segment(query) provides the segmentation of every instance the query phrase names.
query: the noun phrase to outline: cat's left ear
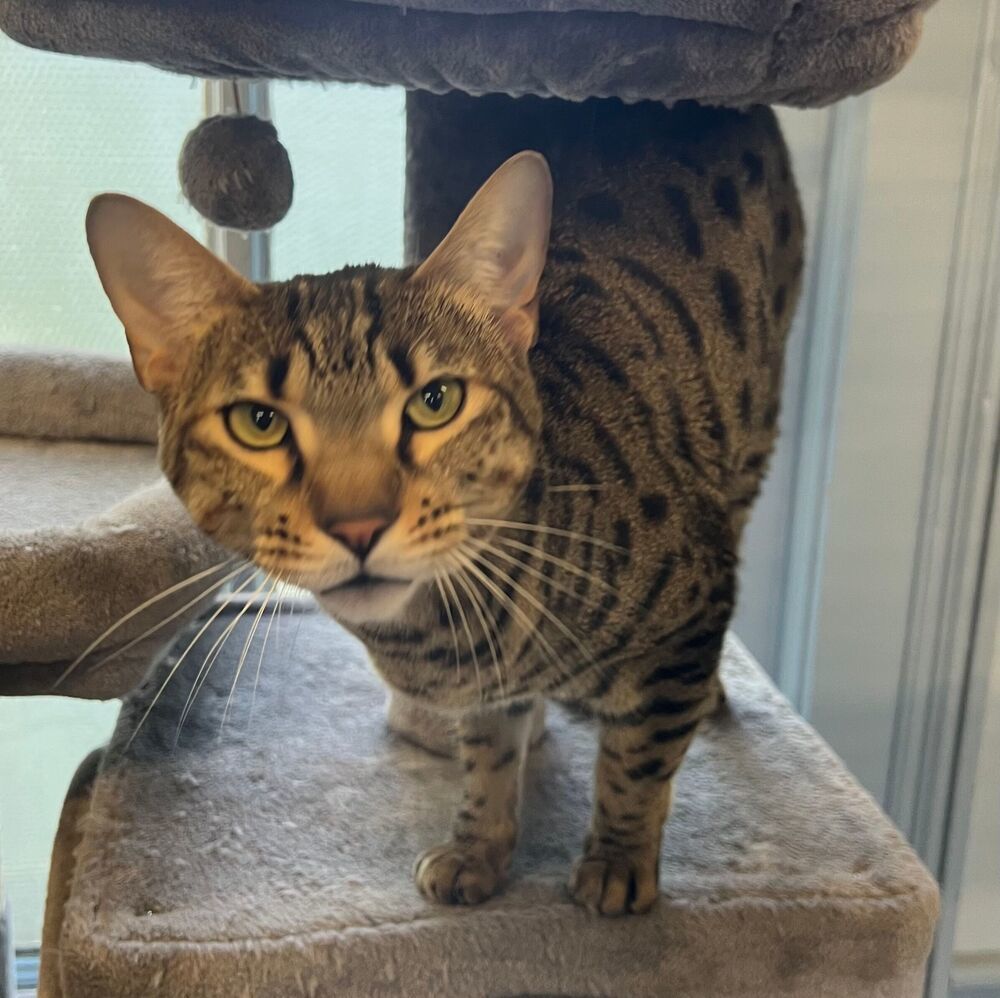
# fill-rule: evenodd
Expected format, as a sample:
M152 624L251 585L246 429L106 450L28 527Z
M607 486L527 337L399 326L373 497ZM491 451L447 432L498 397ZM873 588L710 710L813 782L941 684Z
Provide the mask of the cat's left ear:
M205 249L195 239L155 209L123 194L103 194L91 201L86 220L88 244L102 284L112 306L124 326L138 380L147 391L167 394L177 384L194 342L210 328L224 310L241 306L260 293L258 288Z
M545 264L551 219L552 179L546 160L538 152L526 151L516 155L499 167L474 196L444 239L414 274L413 280L429 280L469 290L488 305L497 316L511 340L526 351L532 346L537 335L538 317L538 284Z

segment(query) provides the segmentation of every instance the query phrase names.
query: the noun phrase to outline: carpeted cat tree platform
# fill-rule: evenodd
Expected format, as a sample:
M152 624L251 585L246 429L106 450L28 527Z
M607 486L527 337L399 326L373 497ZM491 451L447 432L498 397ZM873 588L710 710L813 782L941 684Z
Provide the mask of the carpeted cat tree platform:
M175 744L178 720L201 657L194 653L154 706L137 739L130 738L213 596L205 590L227 572L226 555L196 531L155 470L155 412L125 362L11 353L0 358L8 437L0 438L0 695L48 693L127 699L112 745L84 762L68 795L54 849L43 945L41 998L369 996L796 996L848 998L919 996L937 912L937 889L913 853L814 733L790 709L734 638L723 665L731 707L703 728L680 774L677 804L665 836L660 902L650 915L613 921L591 918L569 902L561 887L585 826L593 736L557 714L532 759L524 841L507 891L476 910L441 909L418 897L408 869L419 848L440 838L456 792L455 763L402 741L384 727L384 694L363 664L363 651L333 624L303 604L271 639L279 651L226 702L244 642L230 641ZM906 0L488 0L221 2L198 0L0 0L0 28L25 44L68 53L137 60L196 75L342 80L408 86L407 255L418 260L449 225L465 198L523 135L491 131L489 108L458 93L705 101L741 107L760 102L819 105L875 85L902 66L917 41L922 4ZM390 713L394 726L447 754L449 737L397 703ZM773 148L748 149L739 183L761 182L757 164L777 161ZM524 104L524 126L545 130L546 102ZM77 665L91 641L130 612L126 621ZM229 611L210 626L203 643L234 620ZM131 612L164 589L171 594L152 608Z

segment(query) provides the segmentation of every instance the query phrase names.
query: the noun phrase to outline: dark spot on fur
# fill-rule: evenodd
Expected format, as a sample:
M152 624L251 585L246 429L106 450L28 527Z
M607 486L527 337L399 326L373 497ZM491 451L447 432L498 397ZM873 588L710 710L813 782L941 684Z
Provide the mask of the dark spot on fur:
M542 475L536 474L530 479L526 488L525 495L528 502L533 506L537 506L541 501L544 495L544 481Z
M686 251L696 259L702 259L704 252L701 229L692 211L690 199L686 191L681 188L671 185L667 185L663 192L668 204L672 211Z
M741 225L743 220L743 212L741 198L736 185L730 177L724 176L716 179L713 185L713 199L719 211L736 225Z
M495 760L491 767L491 771L499 771L512 763L516 759L517 753L516 749L510 748Z
M394 345L387 351L389 359L395 368L401 380L406 387L412 387L415 377L414 370L405 347Z
M591 277L582 273L577 273L568 283L567 288L573 297L589 296L597 298L606 298L606 293L599 283Z
M634 780L644 779L658 774L662 768L663 764L663 759L654 758L629 769L626 771L626 775L629 779Z
M792 227L791 215L787 209L782 209L777 215L775 219L775 227L776 237L779 245L785 247L788 243L791 235Z
M282 399L282 392L289 368L289 359L287 355L282 355L271 359L268 365L267 374L268 389L274 398Z
M749 381L744 380L741 390L740 397L740 415L741 421L744 427L749 428L752 422L752 416L753 402L752 393Z
M561 263L583 263L585 258L582 252L574 248L562 246L550 246L548 252L548 258L554 262Z
M783 315L786 307L787 299L787 290L785 285L781 284L775 290L772 303L773 309L773 314L776 319L780 319Z
M531 711L533 707L533 702L528 700L511 703L506 709L506 713L508 717L519 717Z
M668 503L666 497L662 494L656 493L647 495L640 497L640 504L643 514L647 520L653 523L661 523L666 517L668 510Z
M623 211L620 201L606 193L602 192L580 198L577 203L579 210L591 219L603 223L616 223L622 221Z
M744 324L744 309L742 292L738 281L734 274L727 269L718 269L716 273L716 295L722 312L726 330L741 351L746 349L747 342Z
M742 154L741 161L745 171L747 187L754 188L759 186L763 183L765 172L764 162L761 156L754 152L748 150Z
M651 734L650 739L654 744L662 744L682 739L693 732L699 724L700 719L695 719L677 727L657 730Z
M677 647L683 650L693 650L703 648L714 643L721 643L721 637L719 633L715 631L707 631L696 635L679 643Z
M468 746L492 746L492 738L487 735L470 735L459 738L462 744Z

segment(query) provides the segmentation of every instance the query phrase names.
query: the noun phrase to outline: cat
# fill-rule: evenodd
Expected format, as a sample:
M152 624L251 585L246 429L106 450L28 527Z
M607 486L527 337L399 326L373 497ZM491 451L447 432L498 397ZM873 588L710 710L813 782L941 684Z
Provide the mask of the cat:
M158 212L121 194L96 197L87 216L87 237L101 282L125 329L137 377L161 404L160 463L199 527L223 545L279 577L311 590L323 608L366 643L376 669L394 689L422 704L457 714L464 790L451 839L419 858L414 875L423 895L441 903L476 904L495 894L505 879L516 839L522 770L539 702L550 698L597 721L599 730L592 823L568 882L572 897L605 916L647 911L658 895L658 859L675 776L699 723L723 697L716 670L733 605L740 536L775 440L784 344L801 281L802 218L785 148L772 112L590 102L566 106L564 127L502 163L471 199L440 244L415 268L364 266L257 286L245 280Z

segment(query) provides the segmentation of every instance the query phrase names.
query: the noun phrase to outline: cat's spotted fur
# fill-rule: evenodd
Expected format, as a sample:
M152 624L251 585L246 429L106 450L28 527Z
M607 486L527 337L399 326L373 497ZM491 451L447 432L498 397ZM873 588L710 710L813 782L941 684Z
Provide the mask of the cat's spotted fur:
M535 138L555 174L551 242L541 284L511 289L504 314L475 287L456 284L473 222L453 238L462 251L414 272L363 267L256 288L221 272L204 278L205 260L150 221L144 243L113 222L120 201L94 210L90 239L102 278L129 334L140 377L163 401L161 457L166 474L203 529L267 569L320 592L355 575L359 561L338 539L343 522L381 523L365 570L408 582L371 620L361 595L337 589L321 600L366 642L378 670L393 687L425 704L460 712L460 749L466 784L451 840L421 857L415 874L421 891L442 902L474 903L492 895L504 877L516 838L520 777L538 699L550 697L598 720L600 733L593 820L570 884L577 901L606 914L646 910L657 896L657 860L675 774L697 727L719 698L715 669L732 609L739 537L774 441L784 345L801 273L802 220L784 146L771 113L614 106L611 117L589 105L567 106L565 128ZM226 436L219 411L243 398L267 401L290 417L294 436L279 452L247 453ZM441 374L465 379L467 403L452 425L431 433L414 432L400 416L409 393ZM124 239L131 258L146 252L160 299L133 310L135 278L113 256ZM168 280L204 285L187 303L161 291ZM173 310L170 322L139 329L157 309ZM537 172L524 183L535 199L544 185Z

